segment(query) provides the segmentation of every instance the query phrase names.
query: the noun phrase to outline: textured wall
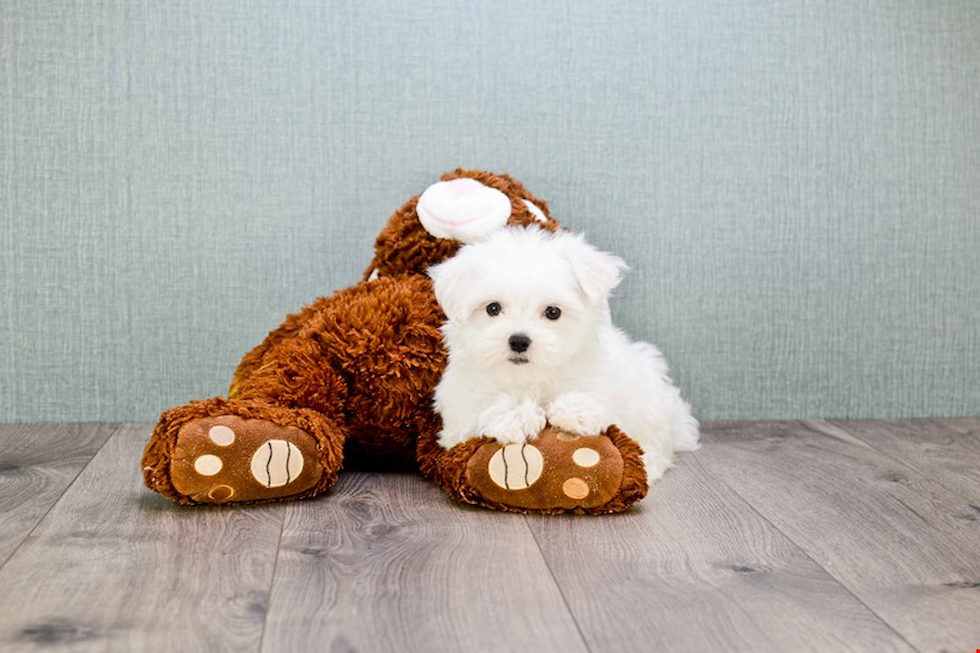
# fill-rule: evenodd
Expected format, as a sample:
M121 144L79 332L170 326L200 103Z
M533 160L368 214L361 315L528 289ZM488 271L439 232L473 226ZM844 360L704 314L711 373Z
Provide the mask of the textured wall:
M400 2L132 0L5 0L0 17L0 419L151 419L168 405L223 392L240 355L292 309L356 280L369 259L372 239L393 209L458 164L510 172L551 203L558 218L626 258L634 269L616 298L615 314L628 331L661 344L700 418L976 414L980 401L980 4L975 2L851 1L765 3L733 0L652 3Z

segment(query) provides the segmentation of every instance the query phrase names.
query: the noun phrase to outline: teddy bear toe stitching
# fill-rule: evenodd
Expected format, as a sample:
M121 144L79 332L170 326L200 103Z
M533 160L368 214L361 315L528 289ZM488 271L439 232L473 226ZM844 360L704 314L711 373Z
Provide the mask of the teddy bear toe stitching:
M497 450L490 459L487 470L491 480L500 487L509 490L518 490L532 486L540 478L543 468L543 457L540 451L532 445L525 443L507 445Z
M495 442L486 444L476 451L467 466L467 481L480 498L515 509L552 511L596 508L611 500L620 491L625 461L614 443L605 435L583 437L548 427L532 443L502 444Z
M301 474L304 464L303 457L296 445L284 440L269 440L259 447L252 456L250 468L253 478L259 483L268 488L276 488L284 486L296 480Z
M215 503L254 501L291 497L309 489L321 478L323 471L316 463L316 445L311 435L298 428L278 425L265 420L243 418L231 415L191 420L180 429L171 463L171 474L176 490L196 502Z

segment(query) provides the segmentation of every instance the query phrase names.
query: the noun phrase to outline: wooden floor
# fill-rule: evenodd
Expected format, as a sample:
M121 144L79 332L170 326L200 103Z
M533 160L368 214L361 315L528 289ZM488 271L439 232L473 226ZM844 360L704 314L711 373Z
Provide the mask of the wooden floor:
M438 488L413 475L348 474L334 490L319 499L255 507L181 508L143 488L139 462L149 425L0 425L0 650L467 651L973 651L980 647L980 418L936 421L854 422L743 422L706 424L702 450L685 456L628 514L606 517L526 517L451 504Z

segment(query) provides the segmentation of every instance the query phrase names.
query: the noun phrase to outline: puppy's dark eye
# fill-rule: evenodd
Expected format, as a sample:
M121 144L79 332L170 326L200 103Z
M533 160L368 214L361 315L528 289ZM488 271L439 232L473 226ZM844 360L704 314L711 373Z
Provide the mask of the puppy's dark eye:
M486 310L487 314L492 317L495 317L501 313L502 309L501 304L497 302L493 302L487 305Z
M553 306L548 306L544 312L544 316L548 319L553 321L559 319L562 313L560 308Z

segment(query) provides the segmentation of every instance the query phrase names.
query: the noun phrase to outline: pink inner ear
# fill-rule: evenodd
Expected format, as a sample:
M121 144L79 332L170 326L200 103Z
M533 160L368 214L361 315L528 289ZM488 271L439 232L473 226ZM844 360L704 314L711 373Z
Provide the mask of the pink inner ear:
M470 178L459 178L446 182L446 188L456 197L469 194L477 191L485 186L479 182Z

